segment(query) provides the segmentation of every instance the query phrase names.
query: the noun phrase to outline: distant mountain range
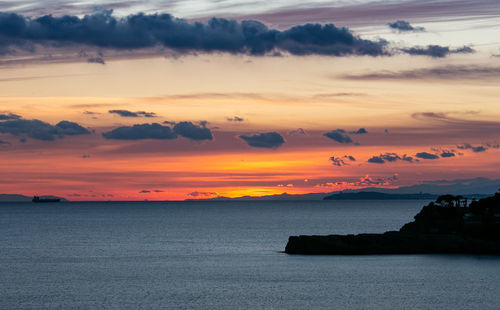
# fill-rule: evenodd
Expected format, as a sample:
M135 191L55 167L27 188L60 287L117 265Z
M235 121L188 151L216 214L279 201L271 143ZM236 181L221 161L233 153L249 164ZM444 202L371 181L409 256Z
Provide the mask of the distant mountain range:
M430 181L415 185L390 189L373 187L324 193L292 194L284 193L276 195L261 196L257 197L253 196L246 196L234 198L220 197L200 200L221 201L229 200L234 201L258 201L262 200L266 201L279 200L358 200L379 200L402 199L435 199L437 196L447 194L460 195L470 198L480 198L488 196L494 193L500 189L500 179L476 178L472 179L444 180Z
M246 196L234 198L220 197L205 199L186 199L193 201L265 201L310 200L364 200L416 199L431 200L436 198L437 196L446 194L459 195L470 198L480 198L488 196L500 190L500 179L476 178L471 179L445 180L428 181L415 185L389 189L383 188L372 187L353 190L349 190L321 193L295 194L282 193L277 195L259 196ZM0 194L0 202L30 202L33 197L15 194ZM59 198L63 201L67 201L66 199L54 196L42 196L39 198Z
M335 194L329 195L324 197L323 200L411 200L415 199L426 200L431 200L436 199L438 195L432 194L423 193L411 194L392 194L384 193L369 191L367 192L363 191L354 193L350 192L342 192Z
M31 202L33 198L33 197L26 196L18 194L0 194L0 202ZM65 199L60 197L52 196L40 196L40 198L47 198L49 199L58 198L62 201L68 201Z

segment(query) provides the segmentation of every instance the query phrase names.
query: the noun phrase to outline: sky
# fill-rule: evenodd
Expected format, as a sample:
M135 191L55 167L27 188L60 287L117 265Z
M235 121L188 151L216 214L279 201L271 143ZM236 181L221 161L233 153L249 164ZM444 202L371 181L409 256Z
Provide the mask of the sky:
M372 187L390 188L477 178L499 178L500 162L500 2L491 0L399 1L200 1L50 1L0 1L0 187L2 193L33 195L56 195L72 200L172 200L325 192Z

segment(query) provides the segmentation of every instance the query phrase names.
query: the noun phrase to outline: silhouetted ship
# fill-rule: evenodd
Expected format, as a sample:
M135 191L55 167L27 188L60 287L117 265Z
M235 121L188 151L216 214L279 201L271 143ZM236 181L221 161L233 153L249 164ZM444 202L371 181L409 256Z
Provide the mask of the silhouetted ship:
M60 198L41 198L38 196L34 196L34 199L33 197L32 202L37 203L47 203L56 202L60 202Z

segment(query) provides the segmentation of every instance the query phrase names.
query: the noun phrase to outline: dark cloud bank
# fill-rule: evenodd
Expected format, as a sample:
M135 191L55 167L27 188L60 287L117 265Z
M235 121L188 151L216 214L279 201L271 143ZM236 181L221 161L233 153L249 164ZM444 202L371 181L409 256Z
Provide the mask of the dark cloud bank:
M213 18L205 22L191 22L176 18L168 14L156 14L148 15L141 13L119 18L111 15L113 11L102 11L97 13L80 17L67 15L59 17L48 15L36 18L32 18L13 13L0 13L0 31L1 43L5 48L9 45L28 48L29 44L45 44L50 43L54 46L68 43L81 44L105 48L130 49L162 46L183 52L223 52L256 55L263 55L278 52L285 52L295 55L309 55L313 54L337 56L348 55L369 55L374 56L387 54L384 48L387 44L385 40L374 41L361 39L346 28L333 25L307 24L296 26L283 31L270 29L262 23L254 20L239 21L220 18Z
M204 122L199 125L196 125L191 122L181 122L174 125L173 128L156 123L148 124L138 124L131 126L125 126L114 129L108 132L101 133L106 139L127 140L156 139L168 140L169 139L176 139L179 135L189 139L198 141L203 140L212 140L213 138L211 131L206 126Z
M363 39L352 33L347 27L338 27L333 24L308 24L298 25L285 30L271 29L259 21L253 20L238 21L224 18L212 18L205 22L190 22L175 17L169 14L147 14L141 13L120 17L113 16L111 9L88 15L82 17L67 15L57 17L49 15L34 18L12 13L0 12L0 54L14 53L16 48L31 52L36 51L36 44L53 47L64 47L72 44L123 50L158 47L165 47L181 54L203 52L209 53L218 52L261 56L288 53L294 55L319 55L336 56L359 55L378 56L395 54L388 46L388 42L382 39L374 40ZM411 55L422 55L434 57L443 57L455 53L469 53L474 51L467 47L454 49L445 46L429 45L425 47L412 47L396 50ZM405 21L397 21L390 26L400 31L419 30ZM87 58L90 63L106 64L104 59L100 56Z

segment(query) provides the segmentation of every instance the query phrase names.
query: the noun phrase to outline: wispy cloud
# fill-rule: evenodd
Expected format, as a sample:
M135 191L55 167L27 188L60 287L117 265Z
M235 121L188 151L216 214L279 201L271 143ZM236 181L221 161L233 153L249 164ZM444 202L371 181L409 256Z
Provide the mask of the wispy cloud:
M389 71L387 70L378 72L354 75L345 75L343 78L355 80L404 80L431 79L460 80L494 78L500 77L500 67L496 66L456 65L452 65L448 66L444 66L431 68L423 68L399 71Z
M401 20L397 20L397 21L389 23L388 24L388 25L390 28L399 32L422 32L426 30L422 27L415 27L411 25L408 21Z
M112 114L116 114L122 117L145 117L149 118L158 116L153 112L149 112L141 111L134 112L126 110L109 110L108 113Z

